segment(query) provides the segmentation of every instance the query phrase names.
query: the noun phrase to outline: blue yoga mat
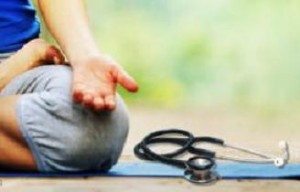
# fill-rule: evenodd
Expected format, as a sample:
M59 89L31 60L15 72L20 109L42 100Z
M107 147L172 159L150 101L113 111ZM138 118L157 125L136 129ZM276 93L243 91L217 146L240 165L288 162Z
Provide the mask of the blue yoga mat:
M0 177L85 177L100 176L123 177L183 177L183 170L178 168L158 163L146 162L139 162L137 163L120 163L115 166L107 173L95 172L62 173L18 173L14 172L8 173L0 173ZM235 163L218 163L216 170L223 179L300 179L300 164L289 164L283 168L278 168L273 165L269 164L257 164Z

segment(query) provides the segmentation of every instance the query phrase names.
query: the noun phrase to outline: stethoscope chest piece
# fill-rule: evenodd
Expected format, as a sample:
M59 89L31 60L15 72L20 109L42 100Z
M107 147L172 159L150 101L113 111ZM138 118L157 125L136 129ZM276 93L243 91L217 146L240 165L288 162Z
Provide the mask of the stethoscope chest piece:
M220 178L216 171L215 170L215 163L213 159L205 157L191 157L186 163L186 171L185 169L184 175L185 179L193 183L198 184L210 184L216 181Z

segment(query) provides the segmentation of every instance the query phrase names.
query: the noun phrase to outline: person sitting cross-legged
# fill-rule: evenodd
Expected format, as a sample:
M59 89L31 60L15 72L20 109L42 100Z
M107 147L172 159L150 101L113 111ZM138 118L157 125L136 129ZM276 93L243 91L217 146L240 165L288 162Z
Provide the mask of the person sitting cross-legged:
M10 0L1 2L0 7L0 57L1 61L0 67L0 169L49 172L73 171L107 170L116 163L120 155L128 133L129 125L128 114L124 103L121 98L116 92L116 86L119 84L129 91L134 92L138 91L138 86L134 79L116 62L110 57L98 49L87 24L87 20L82 0L75 0L71 2L67 0L38 0L39 6L46 23L61 49L64 55L56 48L37 38L39 33L39 24L35 17L35 11L27 0ZM64 54L69 65L65 65Z

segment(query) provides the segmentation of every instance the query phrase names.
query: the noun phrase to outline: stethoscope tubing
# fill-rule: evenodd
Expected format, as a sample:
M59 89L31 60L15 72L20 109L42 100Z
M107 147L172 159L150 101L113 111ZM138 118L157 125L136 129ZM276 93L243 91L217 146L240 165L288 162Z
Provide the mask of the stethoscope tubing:
M237 162L254 163L261 164L274 163L276 157L272 157L264 154L260 152L248 149L227 144L221 139L216 138L212 137L194 137L190 132L182 130L176 129L170 129L154 132L145 137L140 143L135 146L134 151L137 156L142 159L147 160L156 160L173 165L181 167L184 167L184 160L173 159L188 152L198 156L203 156L216 159L233 161ZM248 158L230 157L216 154L215 152L194 146L200 143L208 143L221 146L222 147L234 149L248 154L256 156L262 159L252 158ZM150 149L149 145L156 144L163 144L166 143L173 144L181 146L180 148L172 152L168 153L160 154ZM168 134L184 136L185 138L166 137Z
M194 137L190 132L182 130L174 129L168 129L170 130L165 130L154 132L145 137L142 141L135 146L134 151L134 152L139 158L147 160L154 160L171 165L182 168L185 168L186 164L184 160L174 159L174 157L176 157L186 152L189 147L190 147L194 140ZM176 144L182 146L182 147L172 152L163 154L159 154L150 149L149 145L155 143L169 143ZM169 138L156 138L167 134L176 134L181 136L185 136L186 138L185 140L181 139Z

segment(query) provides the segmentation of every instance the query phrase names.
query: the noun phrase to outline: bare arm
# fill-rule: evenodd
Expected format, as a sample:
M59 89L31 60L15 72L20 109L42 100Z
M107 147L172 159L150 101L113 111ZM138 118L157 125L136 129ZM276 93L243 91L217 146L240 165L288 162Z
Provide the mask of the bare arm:
M83 60L88 55L99 54L99 51L92 36L88 25L88 21L84 5L82 0L39 0L38 3L47 26L49 30L57 41L61 47L72 64L76 64L78 62L73 62L82 58Z
M19 50L7 59L3 61L0 65L0 91L13 79L19 75L33 68L44 64L51 63L55 63L60 64L64 63L64 57L60 51L55 47L48 44L41 39L36 39L31 41L25 45Z
M73 67L73 96L74 100L97 110L103 109L107 109L111 110L115 108L115 94L117 83L121 84L126 90L133 92L137 91L138 87L133 78L127 74L125 70L119 65L113 59L99 51L89 28L87 16L83 2L83 0L39 0L39 5L43 16L48 28L61 47Z
M2 90L12 79L21 74L27 70L27 66L22 65L20 66L17 64L10 62L13 60L9 59L4 61L0 65L0 90ZM21 58L21 57L12 56L12 59L17 62L16 63L20 63L20 62L24 63L24 62Z

